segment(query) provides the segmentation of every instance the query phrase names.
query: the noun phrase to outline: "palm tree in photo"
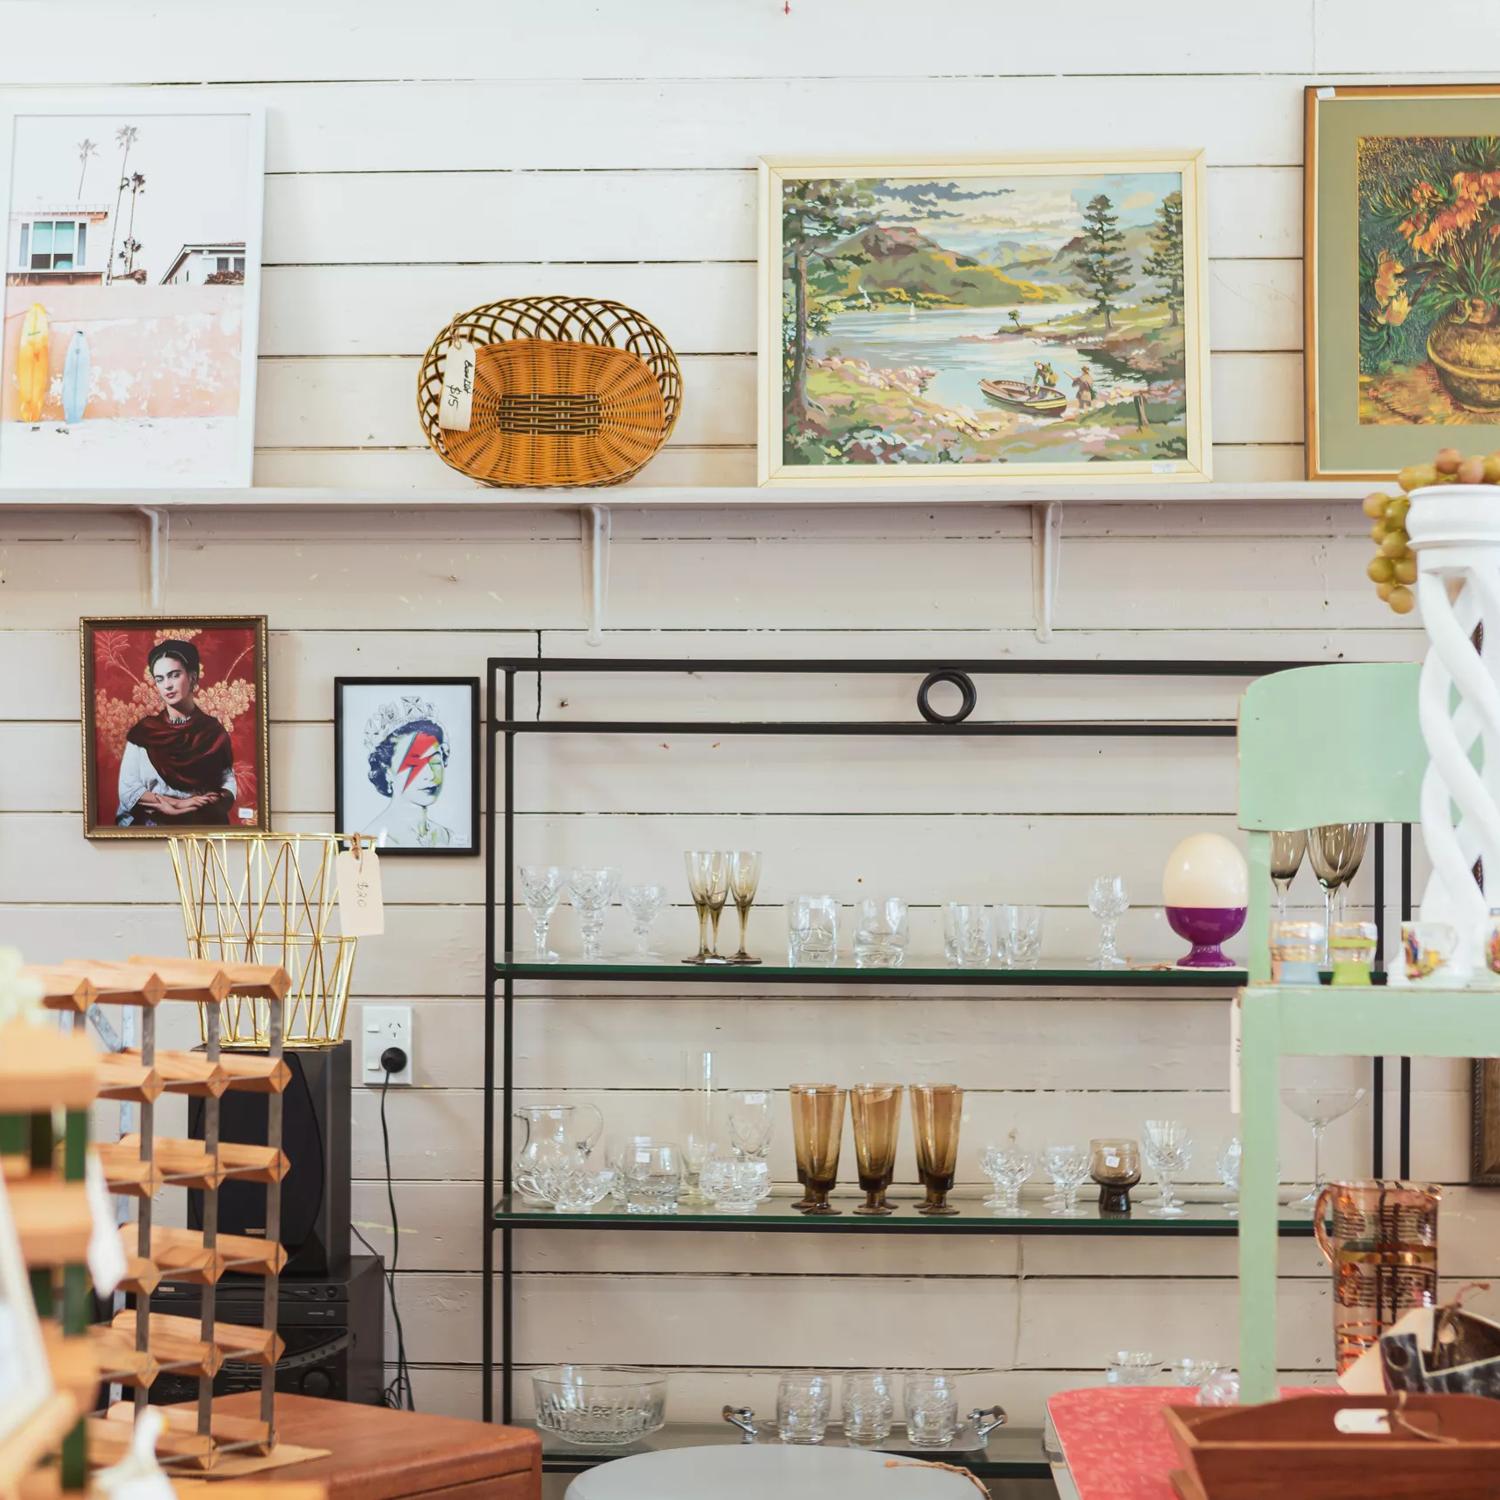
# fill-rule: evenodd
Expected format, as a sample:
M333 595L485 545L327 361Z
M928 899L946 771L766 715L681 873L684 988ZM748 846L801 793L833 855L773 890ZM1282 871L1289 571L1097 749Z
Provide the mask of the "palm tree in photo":
M134 270L134 257L141 247L139 242L134 238L134 221L137 197L144 189L146 182L144 175L137 171L129 179L131 196L125 253L127 274Z
M125 189L130 185L126 172L130 150L139 133L138 127L127 124L117 128L115 140L122 150L120 174L115 211L111 219L111 239L105 274L107 281L112 279L115 259L115 240L121 203Z
M81 165L80 178L77 194L77 202L82 203L84 186L88 164L91 157L97 155L98 148L96 143L86 137L77 144L77 148Z

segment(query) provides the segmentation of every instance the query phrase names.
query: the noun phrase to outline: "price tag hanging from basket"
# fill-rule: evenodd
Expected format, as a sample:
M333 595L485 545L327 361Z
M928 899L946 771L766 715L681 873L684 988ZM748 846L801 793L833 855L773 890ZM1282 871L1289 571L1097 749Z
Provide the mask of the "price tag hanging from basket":
M450 341L444 360L442 374L442 395L439 404L439 427L450 430L467 431L471 427L474 381L477 358L477 346L470 341L455 339Z
M383 904L380 872L374 843L356 833L352 838L352 847L336 856L335 869L342 932L345 937L381 936L384 931Z

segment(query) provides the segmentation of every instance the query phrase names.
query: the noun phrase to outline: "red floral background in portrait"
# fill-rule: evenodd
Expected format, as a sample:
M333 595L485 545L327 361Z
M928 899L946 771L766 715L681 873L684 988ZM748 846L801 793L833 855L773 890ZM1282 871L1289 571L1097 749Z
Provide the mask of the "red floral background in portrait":
M91 639L94 702L92 723L84 728L93 735L95 824L114 827L118 805L118 772L128 730L143 716L159 712L163 706L147 671L148 652L160 641L171 638L191 641L201 655L202 671L195 701L205 712L219 720L230 733L239 796L229 818L230 827L255 828L260 776L257 687L259 676L255 627L194 626L186 623L96 628ZM252 818L244 820L241 810L248 810Z

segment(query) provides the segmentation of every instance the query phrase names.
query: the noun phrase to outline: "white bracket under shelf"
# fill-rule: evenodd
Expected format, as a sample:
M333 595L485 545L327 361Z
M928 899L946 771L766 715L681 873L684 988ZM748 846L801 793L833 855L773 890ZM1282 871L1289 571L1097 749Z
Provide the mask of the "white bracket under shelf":
M149 562L149 607L154 613L162 609L166 578L167 550L170 539L170 513L158 507L141 507L140 512L147 522L147 535Z
M1051 639L1058 583L1061 528L1061 506L1056 501L1031 505L1033 615L1036 638L1043 643Z
M603 628L609 581L609 552L612 528L611 512L604 506L590 505L579 510L584 572L584 601L587 631L586 641L591 647L603 644Z

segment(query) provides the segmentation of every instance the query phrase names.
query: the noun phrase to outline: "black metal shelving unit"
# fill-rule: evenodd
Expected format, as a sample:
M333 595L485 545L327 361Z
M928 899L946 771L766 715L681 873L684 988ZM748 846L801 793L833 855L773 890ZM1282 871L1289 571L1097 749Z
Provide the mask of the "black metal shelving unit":
M891 1218L807 1217L773 1203L743 1217L689 1212L661 1218L600 1210L570 1215L534 1210L511 1200L514 1009L517 982L589 980L611 985L670 981L710 985L880 986L887 992L984 987L998 992L1025 985L1029 995L1126 988L1154 991L1166 999L1217 991L1227 995L1244 983L1244 971L1099 970L1064 960L1033 970L953 968L913 955L901 969L730 967L578 960L543 965L514 956L516 753L521 736L556 734L682 736L1075 737L1234 738L1233 720L1042 721L999 718L876 720L547 720L540 711L545 679L575 675L892 675L923 685L942 680L959 687L972 708L974 679L1024 676L1249 679L1310 663L1236 660L944 659L696 659L493 657L487 661L485 788L486 963L483 1117L484 1196L482 1318L483 1416L494 1417L496 1232L500 1237L501 1420L513 1418L514 1235L530 1231L866 1233L1233 1236L1238 1223L1210 1205L1196 1205L1185 1219L1008 1217L975 1210L935 1221L900 1209ZM1018 1477L1046 1473L1044 1460L1017 1428L999 1451L969 1461L977 1474ZM733 1428L674 1423L647 1447L739 1438ZM607 1456L559 1450L543 1455L548 1471L573 1472ZM519 677L538 678L536 718L516 717L516 683ZM1384 828L1376 830L1374 869L1377 920L1383 922L1385 869ZM502 1119L501 1167L497 1184L494 1147L497 1011ZM1375 1174L1382 1167L1381 1072L1376 1059ZM1410 831L1402 846L1402 911L1409 915ZM1401 1146L1403 1175L1408 1153L1407 1071L1403 1068ZM1288 1219L1280 1225L1283 1236L1309 1235L1311 1223Z

